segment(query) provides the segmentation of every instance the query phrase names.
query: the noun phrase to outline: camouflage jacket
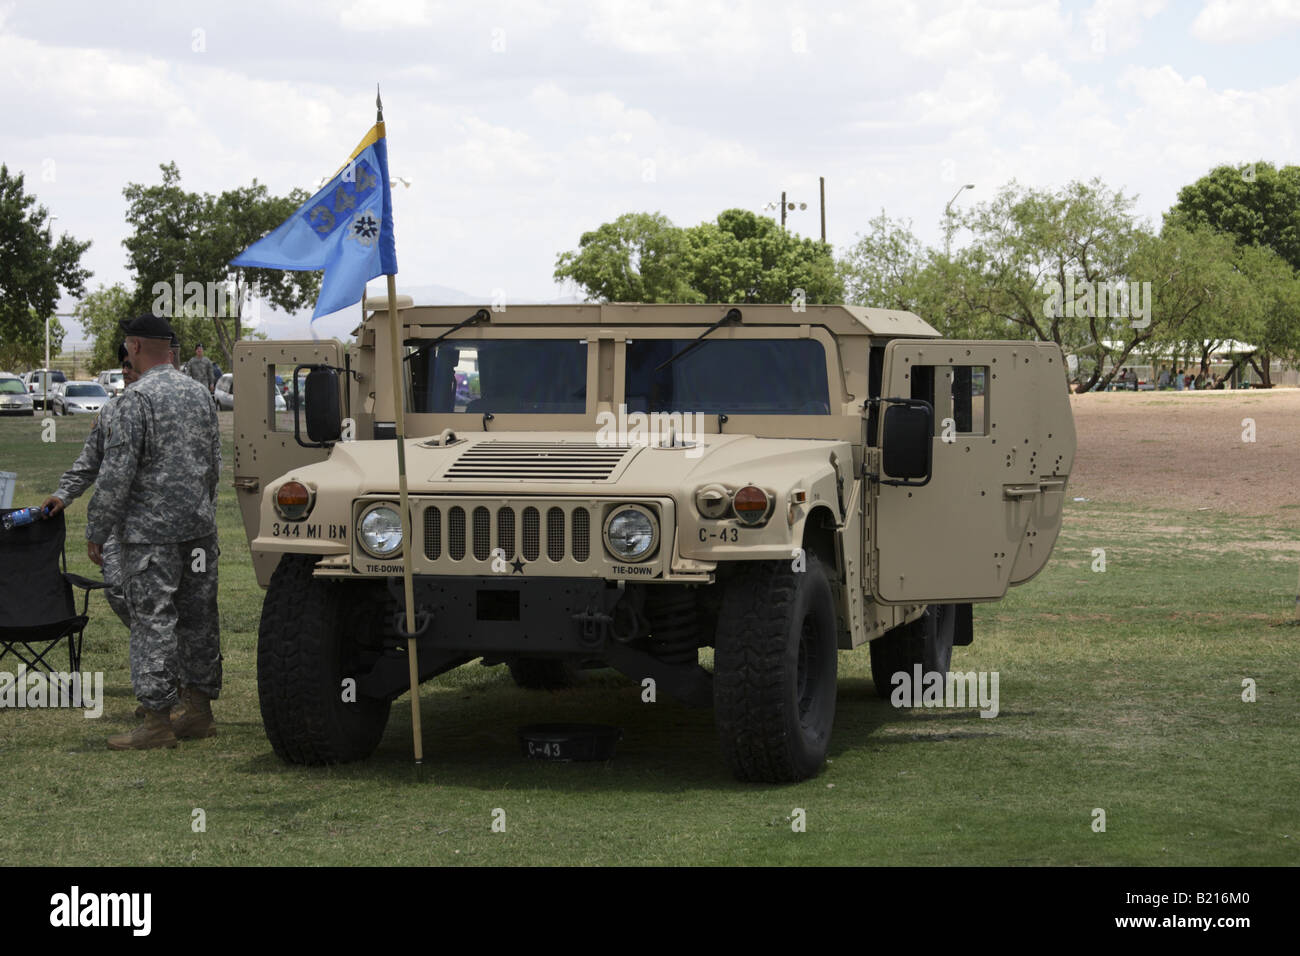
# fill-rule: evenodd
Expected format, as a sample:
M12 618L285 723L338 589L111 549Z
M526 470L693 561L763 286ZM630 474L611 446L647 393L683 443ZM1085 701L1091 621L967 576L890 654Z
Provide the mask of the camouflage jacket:
M181 369L184 373L210 390L215 384L218 378L213 362L205 356L194 356L189 359Z
M118 399L113 415L104 430L104 451L96 486L87 512L86 539L102 544L114 531L124 543L161 544L186 541L216 532L215 507L221 463L221 438L216 406L210 393L166 363L153 367Z
M73 464L62 476L54 496L63 501L65 507L80 497L97 478L104 452L104 434L119 398L115 396L105 402L90 431L79 455Z

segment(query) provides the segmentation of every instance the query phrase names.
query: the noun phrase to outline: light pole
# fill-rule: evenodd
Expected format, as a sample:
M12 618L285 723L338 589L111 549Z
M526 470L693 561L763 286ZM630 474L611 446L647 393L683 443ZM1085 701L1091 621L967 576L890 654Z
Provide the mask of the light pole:
M951 223L951 207L963 191L975 188L975 184L971 183L967 183L959 188L945 206L945 259L949 258L950 252L950 245L952 228Z
M768 211L779 208L781 212L780 221L783 230L786 224L786 211L807 210L807 202L801 202L787 201L786 196L786 192L782 191L780 202L769 202L764 205L764 210Z
M43 407L48 413L49 407L48 393L50 374L50 336L49 325L51 316L47 316L45 323L45 357L44 370L42 374L43 401ZM59 217L53 214L49 219L50 241L53 242L53 224Z

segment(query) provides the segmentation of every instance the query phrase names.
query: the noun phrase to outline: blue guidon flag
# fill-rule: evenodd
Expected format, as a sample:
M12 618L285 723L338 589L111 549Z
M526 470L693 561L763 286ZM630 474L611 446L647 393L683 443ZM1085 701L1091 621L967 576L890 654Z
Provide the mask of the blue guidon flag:
M384 122L380 121L368 132L335 177L280 226L230 261L237 266L303 271L325 270L321 288L312 319L342 309L361 301L367 280L397 272Z

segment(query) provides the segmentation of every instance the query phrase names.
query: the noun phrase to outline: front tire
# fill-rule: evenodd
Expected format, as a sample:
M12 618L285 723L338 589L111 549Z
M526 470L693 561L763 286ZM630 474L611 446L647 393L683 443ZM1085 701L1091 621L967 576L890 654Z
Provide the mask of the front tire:
M714 665L715 717L724 758L738 779L759 782L793 782L817 775L826 758L835 711L837 668L837 619L831 588L819 559L809 554L806 571L796 573L786 561L739 564L725 586L716 637Z
M285 553L274 572L265 597L259 630L257 659L259 702L266 733L276 755L287 762L302 764L334 764L366 759L376 750L389 717L390 701L361 696L353 687L353 700L345 700L344 681L365 672L363 658L378 645L382 617L366 600L357 601L355 587L313 578L316 557Z

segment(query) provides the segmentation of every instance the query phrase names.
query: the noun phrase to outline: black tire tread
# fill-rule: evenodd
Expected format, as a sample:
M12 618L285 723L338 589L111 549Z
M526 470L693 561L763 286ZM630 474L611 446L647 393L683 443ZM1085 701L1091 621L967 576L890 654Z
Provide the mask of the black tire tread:
M717 629L714 683L715 716L724 758L739 779L760 782L789 782L808 778L819 770L799 766L792 739L788 732L784 657L787 652L789 619L796 597L799 574L823 574L815 556L809 555L807 570L795 573L787 562L747 562L735 568L725 590Z
M287 762L312 765L342 763L364 759L373 753L383 735L390 708L389 702L359 697L354 705L358 719L348 728L339 720L340 689L326 672L331 629L341 627L348 614L343 586L315 579L312 574L317 559L309 555L284 554L274 572L263 605L257 652L259 702L266 734L276 755Z

